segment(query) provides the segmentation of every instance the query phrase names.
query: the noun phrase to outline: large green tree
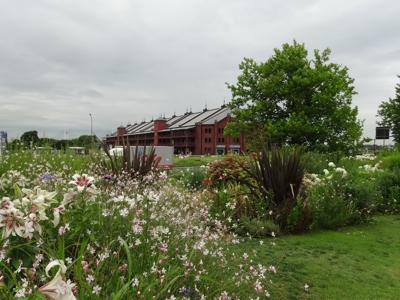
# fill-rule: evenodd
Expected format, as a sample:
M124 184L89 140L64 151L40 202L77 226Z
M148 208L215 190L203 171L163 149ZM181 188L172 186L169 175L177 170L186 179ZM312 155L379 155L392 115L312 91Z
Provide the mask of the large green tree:
M391 129L392 135L396 144L400 144L400 83L395 86L396 94L394 98L389 98L387 102L382 102L379 108L378 113L382 120L378 123L383 126L387 126Z
M362 124L358 119L358 109L352 106L352 96L356 93L353 84L354 80L349 76L347 68L328 60L331 52L328 48L323 51L314 50L313 57L309 59L308 52L304 45L295 41L291 44L284 44L281 49L274 49L274 53L266 62L258 63L252 59L245 58L239 66L241 71L236 84L227 84L232 93L232 99L229 105L233 112L233 121L228 125L227 134L236 135L241 132L257 138L247 139L254 143L261 140L279 144L301 144L313 149L325 149L333 151L347 151L353 148L360 140L362 132Z

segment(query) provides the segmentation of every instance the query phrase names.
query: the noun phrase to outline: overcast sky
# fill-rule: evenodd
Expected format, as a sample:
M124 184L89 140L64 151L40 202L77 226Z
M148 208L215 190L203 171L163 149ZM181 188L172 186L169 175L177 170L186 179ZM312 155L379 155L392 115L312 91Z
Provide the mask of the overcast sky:
M63 137L67 130L70 137L90 133L90 112L94 117L94 132L101 136L113 130L119 125L151 118L164 114L183 113L191 106L193 111L200 110L207 104L209 108L219 106L231 96L224 82L234 83L239 72L238 65L245 56L264 62L272 53L273 49L293 40L304 43L309 50L331 48L333 61L349 67L358 92L353 101L359 108L361 119L365 119L365 136L372 136L376 120L375 115L380 102L394 95L394 85L399 82L396 76L400 71L400 0L309 1L249 0L180 1L86 0L0 0L0 130L6 130L12 138L28 130L39 130L39 136Z

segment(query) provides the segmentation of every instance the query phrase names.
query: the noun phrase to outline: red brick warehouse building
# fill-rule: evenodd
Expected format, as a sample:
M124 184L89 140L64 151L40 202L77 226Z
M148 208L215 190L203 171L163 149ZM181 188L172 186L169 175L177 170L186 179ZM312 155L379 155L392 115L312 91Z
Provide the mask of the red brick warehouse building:
M224 154L230 152L241 152L245 151L244 136L236 137L224 136L224 129L231 117L229 108L224 106L214 109L205 109L200 112L188 112L182 115L174 115L168 118L163 117L152 121L136 123L132 125L120 126L116 132L106 137L106 143L111 146L123 145L123 140L131 145L136 145L173 146L175 154L185 154L190 153L199 155L206 154Z

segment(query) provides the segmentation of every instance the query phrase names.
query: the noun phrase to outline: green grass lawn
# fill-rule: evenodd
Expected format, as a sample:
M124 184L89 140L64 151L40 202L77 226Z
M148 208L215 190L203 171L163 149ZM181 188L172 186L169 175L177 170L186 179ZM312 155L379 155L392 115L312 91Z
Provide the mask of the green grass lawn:
M211 155L193 155L185 157L174 156L174 166L177 167L194 167L203 165L207 165L209 162L223 158L223 156Z
M272 299L400 299L400 216L377 216L375 221L367 225L349 227L339 231L325 231L310 233L302 235L294 235L264 240L264 244L260 246L260 240L252 240L233 249L239 256L244 252L251 253L257 251L256 263L271 264L277 266L277 274L273 275L271 285L269 289ZM238 292L241 298L245 299L246 290L244 289ZM306 283L310 286L307 292L304 288ZM232 274L226 274L222 276L229 276ZM274 242L275 246L270 244Z

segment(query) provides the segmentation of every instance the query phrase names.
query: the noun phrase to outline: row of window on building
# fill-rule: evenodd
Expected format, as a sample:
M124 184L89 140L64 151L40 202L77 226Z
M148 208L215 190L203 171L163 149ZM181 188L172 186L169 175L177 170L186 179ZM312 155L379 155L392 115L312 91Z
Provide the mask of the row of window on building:
M204 133L209 134L213 133L212 132L212 128L205 128L204 131ZM224 132L224 128L218 128L218 134L223 134Z
M234 137L232 140L234 144L240 144L240 139L238 137ZM212 139L207 137L205 137L204 141L207 145L207 143L211 143L212 141ZM225 143L225 138L217 138L217 143Z

